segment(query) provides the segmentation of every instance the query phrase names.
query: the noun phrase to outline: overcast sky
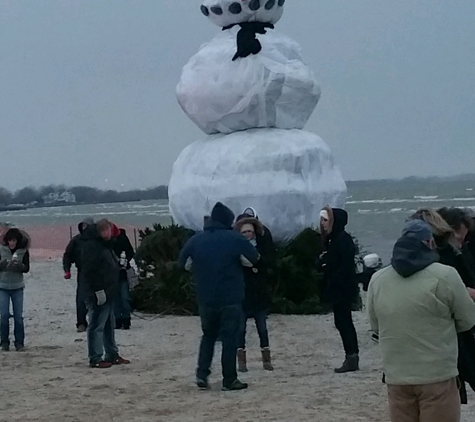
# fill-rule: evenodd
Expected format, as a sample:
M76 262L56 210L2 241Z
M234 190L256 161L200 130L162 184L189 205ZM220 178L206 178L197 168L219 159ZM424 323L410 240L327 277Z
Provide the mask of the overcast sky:
M0 0L0 185L12 189L50 184L83 185L117 189L142 188L168 183L173 162L186 145L205 136L186 116L177 104L175 90L182 68L199 47L217 34L219 29L200 14L200 0ZM277 30L295 39L302 46L304 59L314 72L322 88L322 97L306 128L322 137L330 146L346 180L424 175L449 175L475 171L475 0L287 0L283 19L275 26Z

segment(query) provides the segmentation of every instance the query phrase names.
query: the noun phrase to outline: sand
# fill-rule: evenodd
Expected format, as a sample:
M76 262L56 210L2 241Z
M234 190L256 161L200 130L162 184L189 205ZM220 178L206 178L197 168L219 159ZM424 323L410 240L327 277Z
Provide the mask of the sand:
M165 421L173 422L270 421L323 422L354 421L388 421L385 387L382 383L377 345L370 340L367 321L364 312L354 313L361 349L361 370L357 373L337 375L332 370L342 361L342 347L330 316L270 316L269 325L275 370L268 373L261 368L256 331L251 326L248 339L249 372L240 377L251 385L248 390L237 392L220 392L220 369L219 358L214 362L211 391L198 391L194 384L194 373L200 332L198 319L194 317L158 317L134 315L130 331L116 330L116 337L122 355L132 360L130 365L101 370L87 368L86 335L76 333L74 304L75 282L63 280L59 260L46 262L33 262L25 293L26 352L21 353L13 351L0 353L1 372L0 381L0 421L102 421ZM470 392L470 405L463 407L463 422L475 421L475 394Z

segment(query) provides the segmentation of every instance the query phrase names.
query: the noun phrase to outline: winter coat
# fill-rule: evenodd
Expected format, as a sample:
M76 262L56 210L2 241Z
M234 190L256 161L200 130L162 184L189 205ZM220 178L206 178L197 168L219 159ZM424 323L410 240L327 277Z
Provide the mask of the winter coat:
M120 235L116 238L112 240L112 247L115 254L119 259L124 251L126 256L127 262L126 269L130 269L130 262L133 258L135 253L132 245L126 233L125 229L120 228Z
M461 400L464 405L468 400L464 382L468 383L475 392L475 343L474 330L470 331L464 332L458 334L458 345L459 351L458 364L459 376L462 383L460 390ZM438 247L439 261L441 263L447 265L456 269L466 287L475 288L475 268L471 268L470 258L465 255L467 251L458 249L446 242L443 246Z
M356 279L355 256L356 248L352 238L345 230L348 220L348 215L345 210L336 208L326 210L331 212L333 223L331 233L324 239L323 251L317 262L317 268L323 272L325 287L324 301L331 304L352 302L356 298L358 290Z
M14 250L11 250L7 245L0 245L0 289L9 290L13 290L20 289L25 287L24 278L24 274L29 272L30 268L30 262L28 249L30 242L30 240L27 234L21 231L23 237ZM16 259L16 263L12 261L14 254Z
M114 298L117 293L119 276L119 266L118 259L112 249L111 241L105 241L100 235L97 229L96 225L91 225L83 232L84 242L81 248L81 271L79 281L79 286L84 298L94 300L95 292L104 290L108 300Z
M64 272L70 272L73 264L74 264L80 273L81 269L81 249L85 241L83 234L83 223L87 223L90 225L94 224L91 223L92 219L85 219L80 223L78 224L78 228L79 234L75 235L70 241L67 246L63 255L62 263Z
M245 295L245 289L241 259L241 254L255 265L260 257L257 251L245 237L219 222L211 220L207 224L204 230L196 234L186 242L179 256L179 265L184 268L190 257L192 261L192 272L197 294L197 299L200 306L223 306L241 304Z
M250 217L243 218L236 222L235 229L239 233L243 224L253 224L256 235L256 248L260 255L259 261L251 267L243 266L243 272L245 284L245 298L243 302L243 310L251 314L256 311L266 310L269 306L270 298L268 284L268 272L275 264L275 258L276 252L272 237L268 229L266 234L265 228L260 221L255 218Z
M439 262L445 265L451 266L457 270L462 279L464 283L467 287L475 288L475 268L472 268L471 261L471 257L465 256L469 253L465 250L460 250L456 248L449 243L446 243L442 246L438 247L437 251L440 257Z

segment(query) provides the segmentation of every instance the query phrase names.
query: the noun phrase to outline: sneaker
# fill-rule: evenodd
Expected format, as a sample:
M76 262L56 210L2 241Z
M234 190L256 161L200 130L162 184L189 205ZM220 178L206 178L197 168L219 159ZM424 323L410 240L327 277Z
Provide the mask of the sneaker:
M198 378L197 377L196 382L197 386L202 390L206 390L211 388L210 387L208 381L206 379Z
M231 391L240 390L248 388L248 384L246 383L241 382L239 379L236 379L228 386L223 385L222 387L222 391Z
M114 365L126 364L130 364L130 360L125 359L119 356L117 356L117 357L109 362Z
M93 368L98 368L102 369L109 368L113 365L112 364L111 362L103 361L98 361L100 362L90 363L90 367Z
M7 344L2 344L1 346L1 350L4 351L9 351L9 345Z
M15 347L17 352L23 352L25 349L24 345L16 345Z
M87 328L86 325L82 324L79 324L77 327L77 331L78 333L82 333L86 331Z

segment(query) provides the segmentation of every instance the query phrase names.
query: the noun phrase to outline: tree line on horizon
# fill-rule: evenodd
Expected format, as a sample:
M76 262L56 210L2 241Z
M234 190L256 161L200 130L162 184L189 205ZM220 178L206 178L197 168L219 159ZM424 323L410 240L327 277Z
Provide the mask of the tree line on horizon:
M88 204L101 203L128 202L146 200L168 199L168 187L164 185L146 189L137 189L125 191L107 190L84 186L67 187L63 185L50 185L37 188L31 187L26 187L13 192L0 186L0 206L19 205L40 205L44 204L44 197L50 194L55 193L69 192L74 195L77 203Z

